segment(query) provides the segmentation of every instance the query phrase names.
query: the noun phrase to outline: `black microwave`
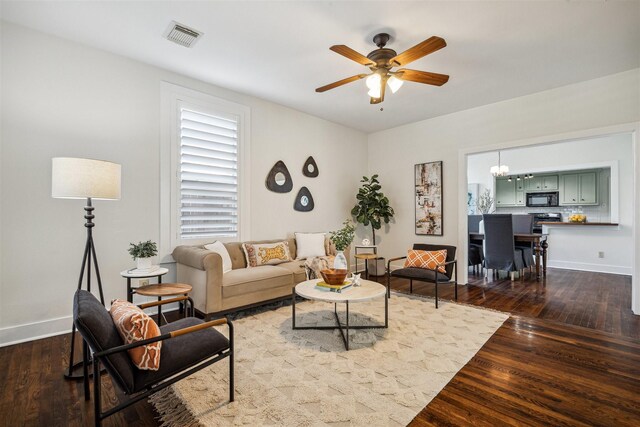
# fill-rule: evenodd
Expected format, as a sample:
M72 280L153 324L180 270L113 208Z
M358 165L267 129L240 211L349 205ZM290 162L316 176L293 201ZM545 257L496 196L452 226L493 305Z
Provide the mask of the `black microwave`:
M558 192L543 192L539 193L526 193L526 206L531 207L555 207L559 206L558 199Z

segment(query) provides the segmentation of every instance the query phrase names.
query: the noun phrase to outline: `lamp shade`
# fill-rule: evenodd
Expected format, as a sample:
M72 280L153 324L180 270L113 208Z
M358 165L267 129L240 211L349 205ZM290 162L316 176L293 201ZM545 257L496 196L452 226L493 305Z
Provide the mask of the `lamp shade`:
M58 157L52 159L52 198L83 199L89 198L101 200L118 200L121 196L121 165L107 161L79 158Z

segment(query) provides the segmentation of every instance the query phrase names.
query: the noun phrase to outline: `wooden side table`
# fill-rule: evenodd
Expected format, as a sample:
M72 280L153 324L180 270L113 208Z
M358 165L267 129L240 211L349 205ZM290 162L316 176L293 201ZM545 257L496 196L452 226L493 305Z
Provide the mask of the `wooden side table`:
M145 296L157 297L159 301L164 297L175 296L187 296L188 300L191 305L191 315L194 316L194 309L193 300L188 295L192 290L192 286L187 284L175 283L168 283L164 284L158 284L143 286L136 289L137 294ZM158 325L162 325L162 306L158 304ZM186 313L186 307L185 309L185 315Z
M354 248L355 268L355 273L358 274L358 260L364 260L365 266L365 279L369 280L368 269L368 260L378 258L377 251L377 246L373 246L355 245ZM363 253L359 253L358 250L366 250L369 252Z

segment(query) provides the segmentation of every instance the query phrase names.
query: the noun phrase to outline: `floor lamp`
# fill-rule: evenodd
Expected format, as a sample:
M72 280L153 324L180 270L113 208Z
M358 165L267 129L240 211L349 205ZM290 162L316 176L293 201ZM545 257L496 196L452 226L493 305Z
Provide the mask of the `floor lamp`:
M81 289L86 275L86 289L91 292L92 265L94 267L100 299L104 306L104 298L102 285L92 233L94 215L93 211L92 200L119 200L121 193L121 166L115 163L91 159L58 157L52 159L52 197L64 199L86 199L85 213L84 217L87 234L85 247L77 289ZM69 367L63 375L68 379L84 379L88 374L88 366L84 361L88 360L88 347L83 342L83 361L74 363L75 326L73 323L70 347ZM74 373L79 368L83 368L82 373Z

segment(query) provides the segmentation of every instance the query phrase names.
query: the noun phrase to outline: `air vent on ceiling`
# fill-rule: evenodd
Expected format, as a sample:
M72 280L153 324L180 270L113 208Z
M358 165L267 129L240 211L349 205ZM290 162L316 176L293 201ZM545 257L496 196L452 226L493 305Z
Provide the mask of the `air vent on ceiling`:
M173 42L182 46L190 48L204 35L200 32L181 24L174 21L173 20L164 35L164 37Z

